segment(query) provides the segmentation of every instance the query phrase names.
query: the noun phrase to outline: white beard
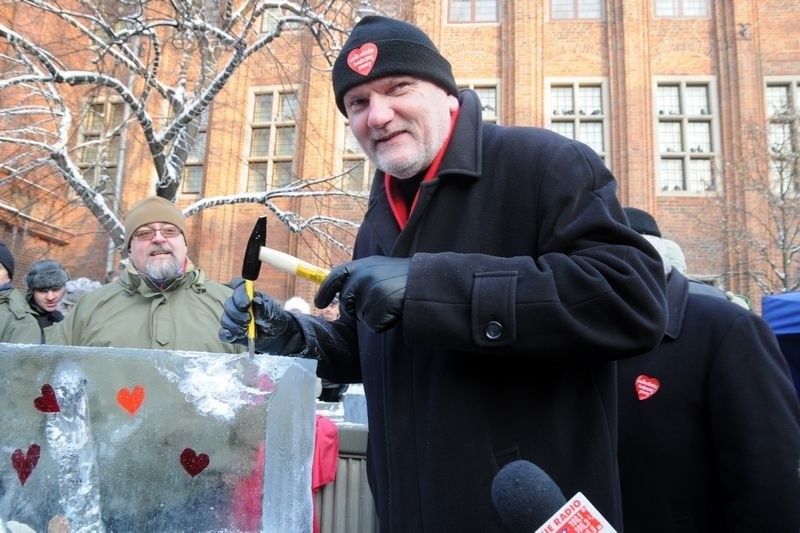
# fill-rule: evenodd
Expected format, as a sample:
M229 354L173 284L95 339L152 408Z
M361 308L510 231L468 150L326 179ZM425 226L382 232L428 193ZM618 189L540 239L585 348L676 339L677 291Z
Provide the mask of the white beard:
M147 261L145 265L144 272L149 278L157 280L162 280L174 277L177 277L181 266L178 261L174 256L171 256L168 261L159 260L157 261Z

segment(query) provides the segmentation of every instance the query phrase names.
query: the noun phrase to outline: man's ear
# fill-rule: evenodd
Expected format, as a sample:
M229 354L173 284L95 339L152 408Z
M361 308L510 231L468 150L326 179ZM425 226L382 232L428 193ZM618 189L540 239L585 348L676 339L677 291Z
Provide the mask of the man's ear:
M456 96L452 95L448 95L448 99L449 109L451 115L457 112L459 108L459 104L458 99Z

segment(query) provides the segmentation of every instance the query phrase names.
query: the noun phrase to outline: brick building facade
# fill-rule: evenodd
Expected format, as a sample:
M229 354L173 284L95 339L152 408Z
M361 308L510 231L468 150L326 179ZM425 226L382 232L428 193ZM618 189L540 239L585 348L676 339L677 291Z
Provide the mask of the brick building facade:
M618 179L620 202L653 212L660 224L663 234L683 247L691 275L758 298L759 290L745 274L747 269L763 267L749 251L738 246L727 206L747 201L749 209L764 209L745 185L753 175L768 174L764 129L772 104L784 94L795 119L788 128L796 143L800 69L800 2L796 0L624 0L588 1L418 0L411 2L374 2L364 5L424 27L452 64L458 84L476 89L484 101L486 117L504 125L543 126L582 140L599 152ZM299 176L308 178L332 176L354 168L336 181L337 187L356 192L367 188L369 172L356 164L361 158L331 97L329 73L310 55L307 41L297 34L273 46L271 53L254 58L239 70L213 104L204 131L204 150L191 165L177 202L184 208L202 197L237 194ZM47 256L61 260L73 273L99 279L121 259L91 215L78 205L57 176L3 179L0 174L0 238L12 248L22 273L32 261ZM264 206L239 204L212 207L189 219L189 256L214 279L225 281L238 274L246 241L257 217L266 213ZM121 164L119 211L154 191L154 170L141 162L148 154L131 138ZM276 217L270 216L269 245L327 266L347 257L341 250L287 230ZM337 197L278 200L277 205L306 217L328 213L358 221L364 205ZM256 287L284 299L296 293L311 300L316 287L311 283L264 267ZM22 31L31 21L23 10L3 8L5 23ZM343 230L341 240L352 242L352 231Z

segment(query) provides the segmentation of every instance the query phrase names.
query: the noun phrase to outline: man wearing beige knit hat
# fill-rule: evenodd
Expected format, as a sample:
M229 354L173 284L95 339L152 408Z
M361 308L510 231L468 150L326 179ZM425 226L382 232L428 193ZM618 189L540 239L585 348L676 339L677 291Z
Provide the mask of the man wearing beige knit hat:
M226 353L237 353L243 351L242 347L222 342L216 336L223 303L232 292L230 288L206 278L202 270L194 266L187 256L186 221L179 207L164 198L152 196L133 204L125 215L125 246L129 256L129 263L118 279L82 296L68 316L48 333L47 344L58 344L200 351Z

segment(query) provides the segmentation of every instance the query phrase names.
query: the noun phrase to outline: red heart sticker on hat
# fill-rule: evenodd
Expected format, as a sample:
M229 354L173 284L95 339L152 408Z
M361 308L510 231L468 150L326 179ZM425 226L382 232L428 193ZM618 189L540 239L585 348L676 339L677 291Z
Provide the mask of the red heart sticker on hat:
M638 376L635 381L635 388L637 396L640 401L648 399L658 391L660 387L660 381L656 378L650 377L644 374Z
M371 71L376 61L378 53L377 46L373 43L366 43L359 48L354 49L349 52L347 59L348 66L354 71L366 77Z

